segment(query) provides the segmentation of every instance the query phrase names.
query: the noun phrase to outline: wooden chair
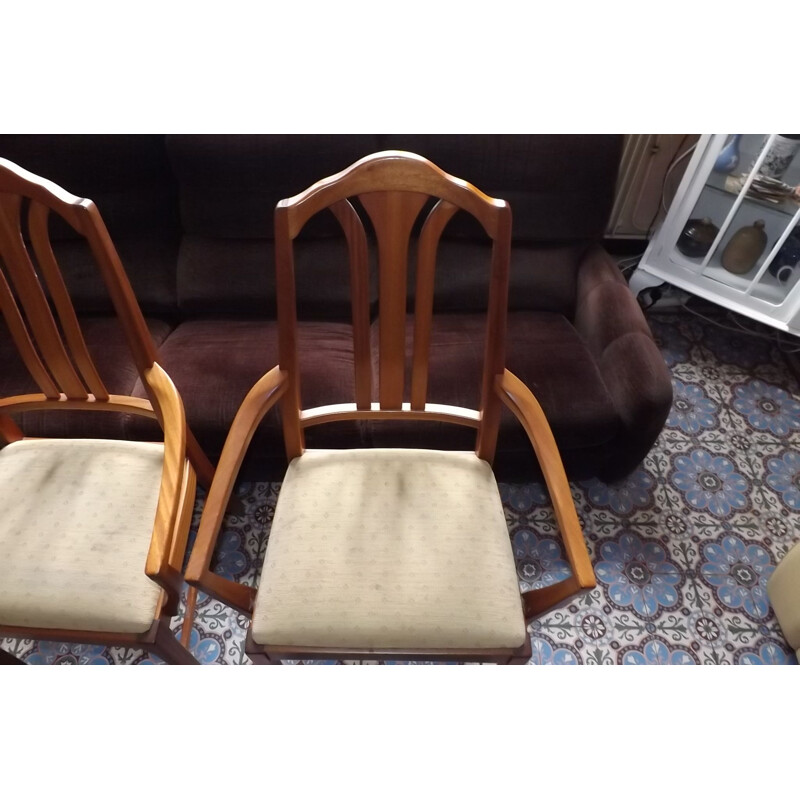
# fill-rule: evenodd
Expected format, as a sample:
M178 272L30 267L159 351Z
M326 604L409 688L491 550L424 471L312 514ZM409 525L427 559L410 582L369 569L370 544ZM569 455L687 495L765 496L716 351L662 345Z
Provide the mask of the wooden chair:
M187 582L252 617L245 649L255 663L312 658L526 662L532 654L526 622L596 583L559 454L545 416L531 392L503 366L511 226L511 208L411 153L389 151L370 156L277 206L275 216L280 363L254 385L234 419L206 503L186 574ZM294 242L309 217L329 207L342 226L349 246L355 367L355 402L301 410L294 272ZM459 209L475 217L492 241L486 347L479 410L428 404L426 394L437 246L445 226ZM501 500L492 470L502 404L508 405L526 429L542 467L573 573L561 583L521 594ZM208 571L228 498L256 426L274 404L279 401L289 467L279 495L258 591ZM304 429L340 420L397 420L426 420L470 426L478 431L475 452L391 449L305 450ZM379 401L372 402L368 253L366 231L351 199L357 197L376 231L379 267ZM422 226L418 244L410 402L404 402L406 281L409 241L415 222L431 197L437 200Z
M168 620L177 612L182 585L182 564L195 496L196 474L209 486L214 470L186 427L183 404L169 377L156 361L156 350L118 256L96 206L0 158L0 306L12 338L40 392L0 399L0 637L27 638L145 648L174 663L197 663L171 633ZM103 278L149 400L108 393L91 358L50 241L49 214L57 214L86 239ZM8 414L30 410L79 410L97 412L118 411L157 419L163 429L164 443L90 439L28 439Z

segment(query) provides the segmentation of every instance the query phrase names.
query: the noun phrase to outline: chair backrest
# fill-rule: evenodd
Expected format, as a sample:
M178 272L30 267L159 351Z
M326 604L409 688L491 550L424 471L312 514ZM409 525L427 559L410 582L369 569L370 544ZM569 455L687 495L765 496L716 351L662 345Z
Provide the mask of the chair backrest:
M281 403L288 457L292 458L303 452L303 428L341 419L429 419L478 428L476 451L482 459L493 460L501 409L494 382L503 372L512 212L505 201L490 198L466 182L449 175L419 155L400 151L387 151L367 156L342 172L320 181L305 191L276 205L275 226L280 368L287 373L288 387ZM297 317L294 275L294 241L310 217L328 208L342 225L349 251L355 374L355 402L301 410L297 349ZM426 403L437 247L446 225L459 209L475 217L492 242L486 340L480 408L473 410ZM378 402L371 402L372 382L368 247L366 230L351 198L357 198L369 218L377 241L379 280ZM410 403L403 403L406 365L406 334L407 272L410 240L420 213L431 198L437 201L423 223L418 238Z
M13 340L26 367L41 391L41 395L21 395L0 400L0 413L27 409L116 407L123 401L135 413L146 413L146 401L109 395L89 353L64 279L53 252L49 232L50 212L58 215L86 240L102 276L122 327L134 362L140 375L153 366L157 352L119 258L98 210L91 200L80 198L4 159L0 159L0 307ZM161 415L155 398L151 397L156 417ZM3 426L9 428L8 417Z

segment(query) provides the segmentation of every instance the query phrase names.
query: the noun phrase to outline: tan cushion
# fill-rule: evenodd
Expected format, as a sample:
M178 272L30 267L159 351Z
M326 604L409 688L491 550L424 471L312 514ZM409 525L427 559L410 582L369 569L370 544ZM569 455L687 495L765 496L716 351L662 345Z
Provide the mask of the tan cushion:
M526 634L515 564L499 492L491 468L472 453L419 450L377 450L309 451L291 462L279 494L252 620L252 637L257 644L354 648L516 648L523 644Z
M800 542L792 548L778 565L767 583L767 592L779 623L789 645L796 650L800 661Z
M163 461L163 444L97 440L25 440L5 446L0 454L0 623L18 626L141 633L152 626L160 590L143 572L152 532Z

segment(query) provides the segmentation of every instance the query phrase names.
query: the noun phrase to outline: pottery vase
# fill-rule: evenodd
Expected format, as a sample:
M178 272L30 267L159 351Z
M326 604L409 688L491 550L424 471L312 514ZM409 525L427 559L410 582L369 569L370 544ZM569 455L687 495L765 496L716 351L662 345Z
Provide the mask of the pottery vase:
M725 173L730 173L738 166L739 160L739 148L742 134L735 134L720 152L714 164L714 171Z
M699 258L706 255L719 232L719 228L708 218L693 218L688 220L676 243L677 249L683 254L691 258Z
M757 220L752 225L743 227L734 233L723 252L721 261L724 268L733 274L744 274L752 269L766 248L767 236L764 227L764 220Z

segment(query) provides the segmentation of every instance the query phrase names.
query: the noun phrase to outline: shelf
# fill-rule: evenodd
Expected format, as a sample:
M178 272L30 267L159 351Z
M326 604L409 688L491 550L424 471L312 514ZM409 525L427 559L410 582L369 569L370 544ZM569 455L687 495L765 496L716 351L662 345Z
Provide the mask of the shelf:
M788 198L778 203L767 200L748 193L745 197L745 202L757 206L777 212L790 217L794 215L800 207L800 202ZM734 198L740 193L741 187L729 188L731 179L737 176L715 172L711 172L704 186Z

